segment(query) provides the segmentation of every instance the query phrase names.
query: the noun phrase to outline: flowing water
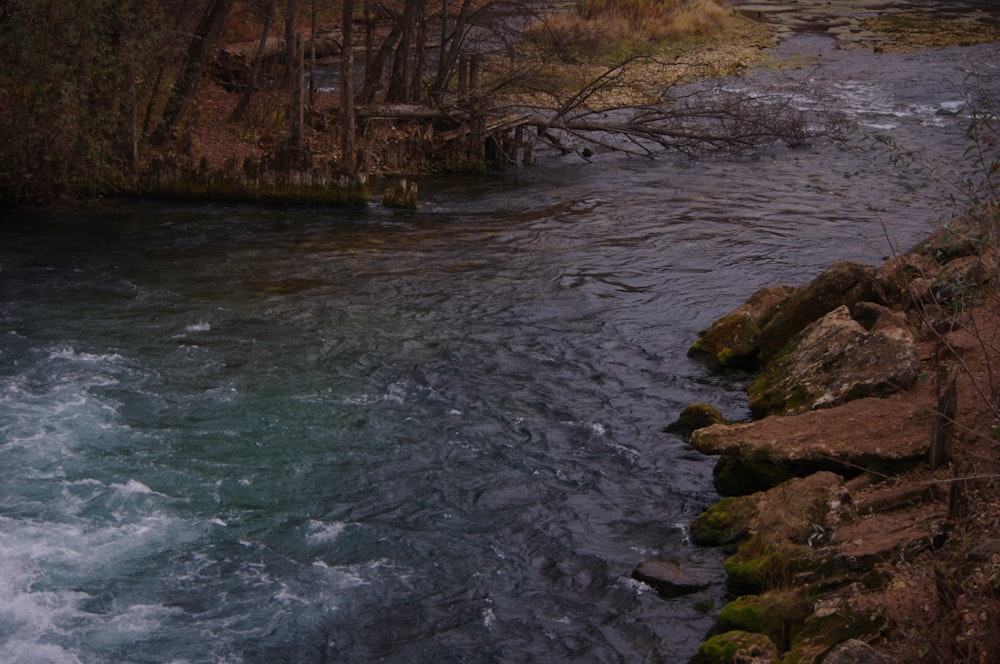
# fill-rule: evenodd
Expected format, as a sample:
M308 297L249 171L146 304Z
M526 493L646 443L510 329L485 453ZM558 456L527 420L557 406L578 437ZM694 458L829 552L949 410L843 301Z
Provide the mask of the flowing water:
M923 235L947 210L941 182L922 172L894 169L886 152L861 139L866 132L887 132L940 162L963 151L963 71L999 62L997 45L882 57L834 50L828 39L802 36L783 49L816 59L808 70L764 73L731 86L785 94L804 106L832 98L860 129L852 145L775 148L741 159L645 161L601 154L593 164L550 157L514 176L424 183L420 212L125 203L0 212L0 662L676 662L690 658L725 597L719 553L690 545L686 525L716 498L711 483L712 462L662 430L688 402L711 402L735 419L747 415L738 377L713 377L684 354L697 332L766 283L802 283L836 260L876 261ZM693 596L667 600L629 577L636 562L668 557L712 570L717 583Z

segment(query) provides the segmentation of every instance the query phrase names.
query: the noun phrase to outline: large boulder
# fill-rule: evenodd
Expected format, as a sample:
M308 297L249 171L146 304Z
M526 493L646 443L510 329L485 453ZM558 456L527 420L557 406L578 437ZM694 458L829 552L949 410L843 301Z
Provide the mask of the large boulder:
M718 582L717 573L713 570L695 565L684 564L668 560L649 559L640 562L634 569L631 577L653 587L662 596L670 598L691 594L708 588L713 582Z
M756 363L761 331L779 308L796 289L789 286L767 286L757 291L744 303L730 313L715 321L711 327L701 332L698 339L689 349L688 356L702 358L710 369L717 370L724 368L750 368Z
M804 566L811 550L833 526L838 525L844 513L846 496L841 477L833 473L821 472L805 478L794 478L770 490L724 502L706 511L698 521L719 520L720 510L731 516L733 526L746 535L724 562L729 590L738 594L757 593L772 588L785 586Z
M815 524L830 525L837 517L831 515L842 507L846 496L842 477L832 472L818 472L804 478L793 478L769 490L745 496L724 498L701 514L692 525L692 538L698 545L727 546L764 534L783 537L799 544L807 544L815 531Z
M843 642L831 650L822 660L822 664L894 664L893 659L881 654L864 641L854 638Z
M879 634L887 625L888 617L883 609L848 591L841 593L835 593L815 602L813 613L805 621L793 639L792 647L781 661L786 662L803 662L831 661L823 654L830 652L838 644L856 639L870 639ZM843 658L833 658L833 662L852 662L856 664L874 664L888 661L882 658L869 658L874 651L868 652L853 648L843 653ZM850 660L849 656L860 656L859 660Z
M700 403L686 406L676 420L665 428L666 432L685 437L689 437L693 431L714 424L727 422L726 418L718 408L708 404Z
M838 405L848 400L870 396L880 396L907 388L915 379L920 369L920 360L913 334L903 325L877 326L870 332L854 319L847 307L842 305L813 323L797 336L748 388L750 411L758 418L773 414L795 414L823 407Z
M740 630L746 632L764 634L783 651L790 648L792 638L800 631L813 610L813 604L802 589L789 589L781 588L758 595L743 595L726 604L720 611L718 616L717 629L724 631Z
M761 360L767 362L782 350L788 342L813 322L844 304L849 308L862 301L878 301L874 281L877 271L872 267L854 261L845 261L832 266L808 284L796 290L771 317L760 333L758 344L758 354Z

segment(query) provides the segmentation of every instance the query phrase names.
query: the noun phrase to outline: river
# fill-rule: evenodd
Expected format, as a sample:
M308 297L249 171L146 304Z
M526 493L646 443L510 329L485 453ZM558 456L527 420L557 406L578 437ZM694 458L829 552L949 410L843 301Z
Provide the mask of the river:
M787 94L799 104L835 103L859 127L850 144L767 149L742 158L640 160L599 153L593 163L553 156L503 177L423 181L420 211L317 209L117 202L0 211L0 656L4 663L239 662L682 662L692 655L725 598L719 553L690 545L686 526L717 498L711 483L712 462L663 430L689 402L712 402L733 419L748 416L740 376L714 377L685 355L697 332L767 283L801 284L837 260L879 262L896 247L907 247L949 213L944 185L926 172L894 167L887 152L864 136L884 132L938 164L957 164L965 147L964 72L976 68L995 89L1000 48L995 44L900 55L838 50L826 36L805 35L786 41L781 52L815 62L804 70L762 72L730 87ZM716 583L703 593L667 600L629 576L644 558L670 558L716 570Z

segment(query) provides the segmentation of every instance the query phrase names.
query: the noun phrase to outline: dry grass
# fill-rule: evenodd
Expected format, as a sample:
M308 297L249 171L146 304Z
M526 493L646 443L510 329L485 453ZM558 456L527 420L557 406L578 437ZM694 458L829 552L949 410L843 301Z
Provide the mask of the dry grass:
M659 2L655 0L578 0L575 11L550 16L529 31L530 36L540 48L551 51L562 61L604 62L642 55L652 55L665 44L711 35L729 26L733 14L722 5L723 0L696 0Z

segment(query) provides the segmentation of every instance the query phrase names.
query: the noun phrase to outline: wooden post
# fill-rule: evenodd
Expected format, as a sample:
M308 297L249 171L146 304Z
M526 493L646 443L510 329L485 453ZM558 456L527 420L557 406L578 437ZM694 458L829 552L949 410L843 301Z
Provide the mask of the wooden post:
M953 465L953 478L950 489L948 511L948 519L953 521L965 519L969 514L970 510L969 492L971 481L967 477L972 474L973 468L967 459Z
M931 438L929 454L929 462L931 469L935 470L950 463L952 458L955 419L957 408L956 379L956 370L950 363L939 363L936 377L937 405Z

